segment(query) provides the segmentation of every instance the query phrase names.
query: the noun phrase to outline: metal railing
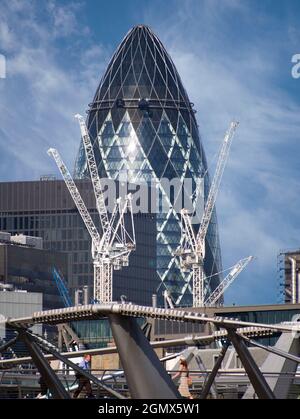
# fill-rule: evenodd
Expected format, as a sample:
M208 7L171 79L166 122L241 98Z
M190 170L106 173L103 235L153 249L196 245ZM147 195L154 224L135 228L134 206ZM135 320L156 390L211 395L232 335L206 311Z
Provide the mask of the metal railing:
M4 370L0 372L0 399L13 399L36 398L40 392L41 388L39 383L40 375L35 368L23 370L19 368L15 369ZM216 398L241 398L250 384L249 378L243 368L238 369L220 370L215 377ZM116 390L129 399L130 395L123 370L119 369L92 369L90 372L102 382ZM211 368L206 370L190 370L189 374L192 380L190 387L190 391L194 399L200 398L202 390L208 376L211 372ZM300 398L300 370L297 373L291 372L280 373L268 372L263 373L265 378L294 377L294 381L290 388L288 398ZM78 386L78 382L73 371L64 369L55 369L57 375L67 391L72 395ZM102 389L91 382L94 396L99 399L108 398L112 397ZM173 370L168 372L172 377L179 371ZM179 386L180 379L179 378L174 382ZM82 392L81 397L85 398L85 392ZM47 398L51 398L51 394L48 393Z

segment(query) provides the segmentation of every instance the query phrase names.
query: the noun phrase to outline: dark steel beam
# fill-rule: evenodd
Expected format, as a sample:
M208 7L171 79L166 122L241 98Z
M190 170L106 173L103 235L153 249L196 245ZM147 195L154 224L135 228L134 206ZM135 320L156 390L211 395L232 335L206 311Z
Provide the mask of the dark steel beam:
M0 353L4 351L8 348L15 344L19 338L19 334L16 335L16 336L9 341L4 344L1 346L0 347Z
M243 339L238 335L234 329L227 328L228 336L236 351L243 365L251 383L259 399L275 399L275 397L262 373L261 372L258 367L250 353Z
M215 332L211 335L203 336L189 336L182 338L168 340L162 341L155 341L149 343L153 348L163 348L181 346L202 346L208 345L223 338L227 338L227 331L222 331ZM78 356L82 356L86 353L92 355L103 355L108 354L117 353L117 348L114 346L110 347L104 348L89 349L73 352L63 352L62 355L71 358L77 358ZM22 357L19 358L0 360L0 369L10 368L15 365L20 364L30 363L32 361L30 357ZM250 337L257 336L257 332L252 330L244 329L243 331L243 335L252 336ZM45 355L46 358L50 360L55 358L51 355Z
M36 342L39 345L46 351L50 353L57 359L64 363L70 367L75 371L79 373L87 378L101 388L106 391L113 396L119 399L124 399L126 398L110 387L104 384L88 371L81 368L76 364L71 361L66 357L62 355L51 345L51 346L43 339L39 337L32 334L32 337Z
M271 330L279 332L293 332L300 331L300 324L296 325L282 324L264 324L249 322L245 322L235 319L231 319L224 317L207 317L205 313L187 311L176 309L169 309L155 308L147 306L141 306L130 304L108 303L110 304L99 304L71 307L46 311L36 312L31 316L20 318L13 318L7 319L7 326L15 327L28 326L41 323L52 324L66 323L72 321L102 318L112 314L117 314L130 317L143 318L149 318L166 320L184 322L191 322L203 324L211 323L222 328L258 328L262 332L267 332Z
M206 381L200 396L200 399L206 399L209 393L210 393L211 387L214 381L218 371L221 366L229 345L230 344L225 344L222 348L220 352L219 356L213 368Z
M279 349L275 347L272 347L268 345L263 345L257 342L252 339L248 338L245 336L239 334L244 340L252 345L260 348L277 355L284 358L288 359L297 363L300 363L300 357L289 353Z
M151 339L152 327L152 323L150 321L146 321L142 327L141 328L144 334L148 340L149 342Z
M276 352L270 352L261 367L261 371L266 374L266 379L272 391L277 399L286 399L293 384L297 371L298 363L298 359L300 352L300 344L298 334L289 334L283 333L278 340L274 348ZM254 397L255 391L252 386L249 386L242 399L250 399ZM283 356L277 356L280 354L289 354L289 357Z
M36 367L40 373L51 393L55 399L68 399L71 397L65 389L63 385L54 372L37 344L31 336L23 329L20 333L20 338L24 343Z
M181 397L173 381L164 368L156 354L135 319L116 314L111 314L109 318L113 336L116 344L132 399L179 399Z

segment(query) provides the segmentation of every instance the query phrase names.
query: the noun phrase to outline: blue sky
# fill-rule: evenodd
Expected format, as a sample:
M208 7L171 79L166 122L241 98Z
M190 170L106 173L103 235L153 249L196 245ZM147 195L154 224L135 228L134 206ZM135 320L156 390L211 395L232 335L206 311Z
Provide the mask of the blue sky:
M217 205L224 267L230 267L238 260L251 254L257 257L240 276L226 294L226 303L257 304L277 302L277 284L276 257L280 249L300 247L300 227L298 211L300 204L299 158L300 122L300 80L291 77L291 57L300 52L300 1L257 0L126 0L47 1L35 0L2 0L0 7L0 53L5 55L7 62L7 78L0 80L0 181L27 180L38 179L40 175L55 172L55 168L45 152L49 146L57 147L71 168L79 145L78 127L72 116L78 112L84 113L111 55L128 30L135 24L144 23L152 27L169 51L182 78L191 100L195 104L201 137L210 163L231 120L235 118L241 122L233 145Z

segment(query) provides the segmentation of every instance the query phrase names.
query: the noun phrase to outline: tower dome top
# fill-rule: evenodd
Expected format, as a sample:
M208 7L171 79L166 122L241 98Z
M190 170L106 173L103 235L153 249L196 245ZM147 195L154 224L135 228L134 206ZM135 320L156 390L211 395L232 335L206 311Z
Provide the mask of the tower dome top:
M95 95L92 105L93 108L106 107L112 107L118 99L133 101L144 99L146 98L151 101L160 101L161 105L165 103L173 107L186 109L191 112L191 104L184 88L180 77L172 60L160 40L149 27L143 24L138 24L129 30L112 57L105 73L101 80Z

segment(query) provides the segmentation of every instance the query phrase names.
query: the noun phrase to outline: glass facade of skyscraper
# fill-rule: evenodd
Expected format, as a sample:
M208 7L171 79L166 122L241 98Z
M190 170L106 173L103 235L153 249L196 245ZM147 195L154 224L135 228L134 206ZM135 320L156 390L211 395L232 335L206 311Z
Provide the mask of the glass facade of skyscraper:
M178 258L174 254L181 240L181 223L180 216L165 188L162 179L172 180L177 178L181 182L189 178L192 182L193 205L196 205L197 197L196 186L200 178L204 178L204 199L207 198L209 187L206 159L199 135L194 111L174 64L159 39L148 27L140 25L133 28L126 36L114 54L100 83L93 100L89 107L87 123L92 142L100 176L116 180L134 183L144 182L155 183L159 189L158 208L163 204L169 210L156 213L157 231L156 268L161 284L161 291L167 289L176 303L182 305L190 305L192 301L192 281L191 274L181 272ZM205 265L206 274L213 277L208 283L213 290L219 282L222 268L216 214L214 213L208 230ZM75 177L84 178L88 176L87 164L83 147L81 143L75 167Z

